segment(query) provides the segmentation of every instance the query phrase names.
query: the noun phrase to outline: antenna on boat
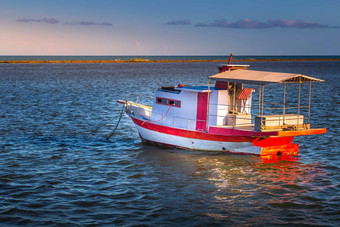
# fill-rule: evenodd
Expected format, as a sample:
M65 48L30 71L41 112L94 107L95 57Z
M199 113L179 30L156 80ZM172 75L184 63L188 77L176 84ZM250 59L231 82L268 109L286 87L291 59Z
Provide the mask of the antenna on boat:
M231 65L230 67L231 60L232 62L233 54L234 53L230 53L230 55L227 60L228 60L226 66L225 64L218 67L218 69L220 73L226 71L231 71L229 70L233 67Z
M230 57L228 59L228 64L227 62L228 66L231 62L233 57L233 53L230 53Z
M218 67L219 73L225 72L226 71L230 71L238 69L246 69L250 66L248 65L235 65L233 64L232 66L231 62L233 59L233 53L230 53L230 56L229 56L227 64L222 65Z
M228 58L227 64L222 65L218 67L219 73L227 71L229 71L237 69L248 69L246 68L250 66L248 65L232 65L231 62L233 59L233 53L230 53L230 56Z

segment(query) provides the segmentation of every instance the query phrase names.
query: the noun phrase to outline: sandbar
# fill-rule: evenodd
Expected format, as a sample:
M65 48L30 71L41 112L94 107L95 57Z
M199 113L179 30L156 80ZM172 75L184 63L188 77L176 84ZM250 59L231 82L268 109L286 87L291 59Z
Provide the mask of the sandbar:
M192 60L188 59L170 60L164 59L160 60L140 59L133 59L125 60L113 59L111 60L0 60L0 64L41 64L45 63L64 64L78 64L101 63L174 63L197 62L215 62L226 63L228 59L222 60L224 59L215 59L217 60L212 59L206 60L208 59L198 59ZM291 58L287 59L283 58L259 58L255 59L233 59L233 62L301 62L305 61L309 62L324 61L340 61L340 58Z

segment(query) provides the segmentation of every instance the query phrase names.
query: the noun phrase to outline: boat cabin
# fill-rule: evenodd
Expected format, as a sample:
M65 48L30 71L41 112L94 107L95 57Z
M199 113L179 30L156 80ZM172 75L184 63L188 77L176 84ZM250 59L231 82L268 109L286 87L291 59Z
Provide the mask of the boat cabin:
M228 67L220 67L220 72L209 77L209 84L206 86L189 86L180 84L177 86L164 86L157 90L154 97L152 107L141 105L135 107L134 112L145 120L158 124L171 127L207 132L210 127L216 127L229 128L261 132L266 131L309 129L310 101L310 90L309 95L308 115L307 118L300 113L300 94L301 84L308 83L311 90L311 82L322 82L322 80L299 74L269 72L248 70L243 69L248 66L232 65L228 65ZM267 84L275 84L283 84L284 88L284 95L281 105L281 109L275 114L266 114L266 110L264 102L264 86ZM294 83L298 84L299 98L296 114L287 113L286 100L285 101L286 84ZM252 110L252 99L256 88L258 95L257 111ZM244 87L244 84L249 84L251 87Z
M175 87L163 87L156 92L151 114L150 121L156 121L161 120L163 125L174 127L202 131L206 131L209 126L224 125L233 125L235 120L233 117L236 113L244 118L242 119L237 119L245 125L251 125L251 114L250 116L252 93L254 90L250 88L242 88L242 84L236 84L235 88L227 82L218 81L213 87L205 86L191 86L179 85ZM236 91L234 96L234 90Z

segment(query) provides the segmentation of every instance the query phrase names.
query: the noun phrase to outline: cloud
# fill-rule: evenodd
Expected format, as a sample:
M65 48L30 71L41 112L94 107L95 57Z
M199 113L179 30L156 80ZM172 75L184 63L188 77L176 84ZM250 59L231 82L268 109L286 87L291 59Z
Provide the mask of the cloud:
M165 24L167 25L191 25L191 22L188 20L177 20L175 21L170 21Z
M113 26L113 24L108 22L104 22L99 25L108 26Z
M112 24L107 22L97 23L98 22L88 21L80 21L76 22L72 22L74 23L69 22L65 22L64 25L74 25L89 26L112 26Z
M56 19L52 18L35 19L29 18L20 18L22 19L18 19L17 22L26 23L31 23L33 22L38 23L36 22L43 23L52 24L56 24L60 23L60 21ZM112 23L106 22L99 23L91 21L79 21L77 22L65 22L61 24L66 25L73 25L90 26L112 26Z
M208 24L204 23L199 23L194 26L199 27L213 27L228 28L249 29L263 29L276 27L291 28L313 29L316 28L340 28L337 26L332 26L321 24L314 22L310 21L306 21L288 20L284 19L276 20L270 20L266 22L260 22L255 20L243 19L233 23L225 20L226 19L219 19L221 20L216 20L212 23Z
M197 27L212 27L231 28L241 28L245 29L262 28L267 28L269 27L268 24L260 22L254 20L244 19L238 21L234 23L229 22L223 19L219 20L216 20L215 22L208 24L202 23L194 25Z
M309 21L304 21L290 20L283 19L279 20L269 20L268 23L274 27L284 27L303 28L340 28L337 26L332 26L321 24L315 22Z
M36 19L24 18L20 18L22 19L18 19L17 22L27 23L36 22L46 23L51 24L55 24L59 23L59 21L55 19L51 18Z

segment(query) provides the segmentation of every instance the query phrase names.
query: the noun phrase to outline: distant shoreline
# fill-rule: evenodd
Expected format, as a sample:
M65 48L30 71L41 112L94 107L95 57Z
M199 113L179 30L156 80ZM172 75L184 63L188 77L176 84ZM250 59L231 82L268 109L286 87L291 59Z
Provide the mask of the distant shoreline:
M139 58L124 60L119 60L115 59L111 60L0 60L0 64L41 64L45 63L64 64L75 64L98 63L184 63L189 62L187 63L194 62L217 62L226 63L226 59L223 60L219 59L213 60L215 59L206 59L184 60L186 59L180 60L166 60L168 59L160 60L154 60ZM233 59L233 62L301 62L305 61L310 62L323 61L340 61L340 58L292 58L288 59L272 58L259 59Z

